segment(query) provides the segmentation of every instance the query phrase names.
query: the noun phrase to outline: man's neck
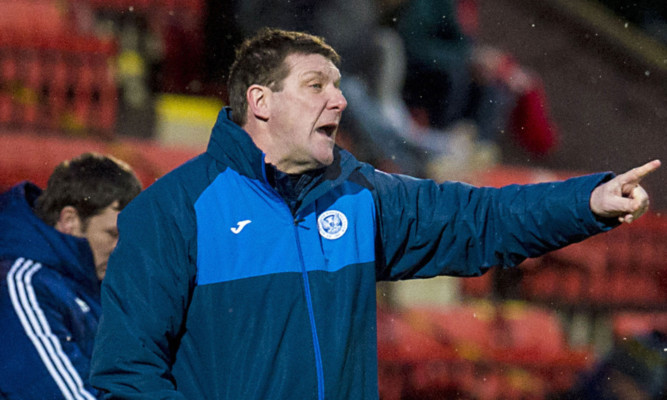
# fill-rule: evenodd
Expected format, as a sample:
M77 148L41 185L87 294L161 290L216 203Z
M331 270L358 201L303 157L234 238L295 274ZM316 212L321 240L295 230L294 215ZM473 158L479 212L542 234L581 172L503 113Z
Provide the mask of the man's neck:
M270 184L286 202L294 214L300 204L304 190L323 174L324 169L309 170L301 174L290 174L282 171L270 164L266 164L267 174L266 174Z

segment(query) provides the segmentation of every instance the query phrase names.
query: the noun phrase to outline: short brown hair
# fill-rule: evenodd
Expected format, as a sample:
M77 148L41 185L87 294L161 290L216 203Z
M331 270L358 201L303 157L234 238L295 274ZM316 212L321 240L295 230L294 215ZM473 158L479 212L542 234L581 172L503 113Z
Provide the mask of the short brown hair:
M306 33L269 28L263 28L255 36L245 40L236 51L236 58L230 69L228 81L229 102L232 109L232 120L242 127L246 122L247 106L246 92L251 85L256 84L267 86L276 91L282 90L282 83L289 73L289 68L284 62L289 55L297 53L302 54L319 54L333 62L337 67L340 63L340 57L337 52L320 37Z
M49 179L46 188L36 200L35 209L36 214L47 224L55 226L62 209L67 206L71 206L76 209L84 225L89 218L100 213L115 201L119 201L119 209L124 208L142 189L142 185L129 165L124 162L113 157L94 153L85 153L75 158L61 162L54 170Z

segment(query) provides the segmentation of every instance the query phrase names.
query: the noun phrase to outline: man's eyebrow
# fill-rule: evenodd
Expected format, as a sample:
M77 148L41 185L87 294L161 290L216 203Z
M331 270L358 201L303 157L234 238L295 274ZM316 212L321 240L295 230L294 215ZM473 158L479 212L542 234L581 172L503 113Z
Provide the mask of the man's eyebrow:
M322 71L316 70L310 70L301 74L300 78L304 81L307 81L311 79L321 79L329 81L329 80L333 82L336 87L339 87L342 76L340 74L336 74L332 76Z
M313 77L323 78L327 78L327 74L321 71L317 70L310 70L301 74L301 78L307 79Z

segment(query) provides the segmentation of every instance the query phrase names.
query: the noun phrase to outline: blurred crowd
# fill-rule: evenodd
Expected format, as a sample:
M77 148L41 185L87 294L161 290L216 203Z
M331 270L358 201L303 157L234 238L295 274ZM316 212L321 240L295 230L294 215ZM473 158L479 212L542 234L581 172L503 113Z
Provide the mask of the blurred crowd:
M225 99L226 74L235 46L246 36L265 26L301 30L325 37L342 55L343 90L350 106L343 121L341 144L353 150L360 158L385 169L439 180L464 178L468 171L490 166L502 160L498 143L509 140L534 157L546 156L555 149L558 137L539 76L518 63L512 55L479 42L475 37L479 26L476 0L377 0L320 2L309 0L262 0L222 2L147 0L137 2L85 0L60 4L47 0L2 1L17 15L32 15L33 19L0 17L0 32L20 32L0 39L0 125L12 127L21 124L84 134L91 131L107 137L117 133L150 138L155 130L155 99L158 92L216 96ZM53 80L49 71L59 67L63 71ZM26 51L36 61L26 64ZM88 46L75 46L78 41L87 42ZM94 58L96 67L87 67ZM66 70L82 69L78 74Z

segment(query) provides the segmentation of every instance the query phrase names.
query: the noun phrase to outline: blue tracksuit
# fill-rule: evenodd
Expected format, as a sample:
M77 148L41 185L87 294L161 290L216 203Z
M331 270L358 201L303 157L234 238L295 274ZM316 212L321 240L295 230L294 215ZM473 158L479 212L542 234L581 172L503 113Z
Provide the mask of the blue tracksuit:
M0 398L14 400L95 399L97 392L88 384L89 368L94 338L101 312L100 297L100 283L96 276L92 253L87 240L60 233L37 217L32 210L33 202L42 190L29 183L21 183L0 196Z
M536 256L609 228L594 219L589 207L590 190L610 175L593 175L563 182L502 188L477 188L461 183L442 183L383 173L361 162L344 150L336 149L334 163L300 193L294 212L267 181L263 155L245 132L228 118L228 109L221 111L206 152L156 182L126 207L119 217L120 241L112 257L102 289L103 314L92 362L92 384L114 394L107 398L158 399L370 399L378 398L375 281L428 277L439 275L475 276L494 266L514 266L529 256Z

